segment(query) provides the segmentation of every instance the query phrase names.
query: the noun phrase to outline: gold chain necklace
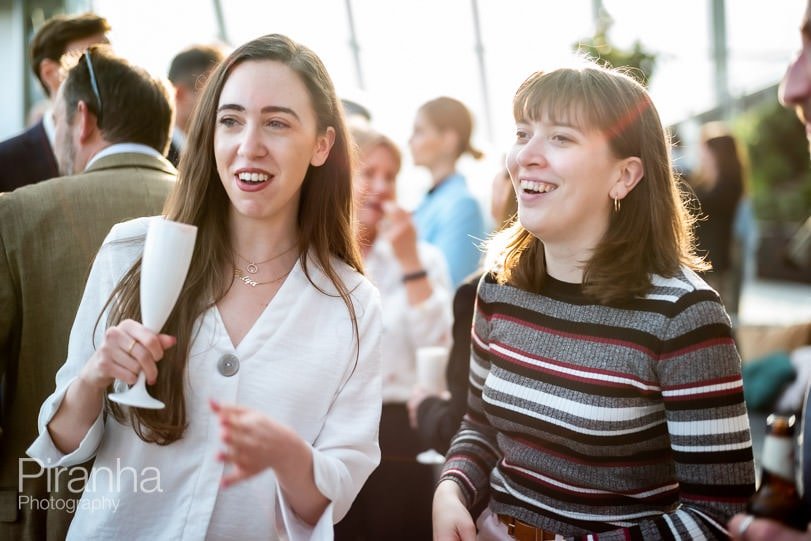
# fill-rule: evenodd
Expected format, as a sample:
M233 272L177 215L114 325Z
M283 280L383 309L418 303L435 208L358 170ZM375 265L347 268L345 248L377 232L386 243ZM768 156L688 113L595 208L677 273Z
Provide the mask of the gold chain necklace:
M292 270L292 268L281 275L277 277L270 280L259 282L254 280L243 272L242 270L234 266L234 277L241 281L241 282L247 286L255 287L258 285L264 285L274 283L279 281L285 278Z
M263 261L257 262L251 260L246 258L235 251L234 252L238 257L248 263L246 267L247 272L251 274L256 274L258 271L258 265L264 264L274 260L288 253L298 246L295 244L289 248L280 253L273 256Z

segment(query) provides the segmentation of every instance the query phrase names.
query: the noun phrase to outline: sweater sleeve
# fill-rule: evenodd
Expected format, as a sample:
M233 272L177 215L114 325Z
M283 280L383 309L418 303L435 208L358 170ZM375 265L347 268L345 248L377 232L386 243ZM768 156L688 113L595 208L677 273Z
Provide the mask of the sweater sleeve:
M754 472L752 446L747 412L744 404L739 356L733 341L729 319L716 294L707 288L690 292L677 302L661 345L657 365L657 373L662 392L676 476L679 487L679 504L670 514L640 521L633 528L599 534L601 540L634 538L635 533L641 533L643 538L708 539L728 539L724 526L733 514L744 511L746 503L754 491Z
M440 480L450 479L459 485L469 509L479 508L489 499L490 474L501 457L501 453L498 448L495 429L490 425L484 413L482 391L490 369L489 344L490 315L486 304L478 297L474 312L469 375L468 409L456 434L451 443Z

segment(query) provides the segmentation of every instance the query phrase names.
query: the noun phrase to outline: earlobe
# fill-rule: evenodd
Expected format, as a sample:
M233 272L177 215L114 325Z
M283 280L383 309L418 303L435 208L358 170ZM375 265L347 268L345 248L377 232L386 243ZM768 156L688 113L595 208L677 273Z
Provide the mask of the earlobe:
M325 163L334 144L336 135L334 128L330 126L326 129L324 133L318 136L313 155L310 162L312 166L319 167Z
M441 131L441 138L443 142L443 146L446 152L451 153L456 153L458 148L460 147L460 137L457 132L451 129L446 129Z

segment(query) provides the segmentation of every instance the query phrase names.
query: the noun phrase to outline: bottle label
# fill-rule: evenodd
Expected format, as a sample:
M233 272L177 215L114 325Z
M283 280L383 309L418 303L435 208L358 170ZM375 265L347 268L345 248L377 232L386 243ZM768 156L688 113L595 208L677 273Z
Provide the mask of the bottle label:
M762 468L771 473L794 483L794 456L793 441L791 438L768 436L764 440L762 459Z

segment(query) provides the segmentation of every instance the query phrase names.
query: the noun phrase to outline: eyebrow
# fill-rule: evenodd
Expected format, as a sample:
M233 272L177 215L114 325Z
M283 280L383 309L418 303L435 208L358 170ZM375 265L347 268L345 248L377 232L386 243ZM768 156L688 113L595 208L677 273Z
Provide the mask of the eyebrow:
M261 109L261 114L272 113L285 113L290 115L300 121L299 115L291 108L280 106L266 106ZM243 112L246 110L243 106L236 104L222 104L217 110L218 113L224 110L233 110Z
M529 124L535 122L540 122L555 126L575 129L578 130L582 130L582 127L576 124L563 120L555 120L549 119L546 121L535 120L527 118L521 119L515 119L516 124Z

